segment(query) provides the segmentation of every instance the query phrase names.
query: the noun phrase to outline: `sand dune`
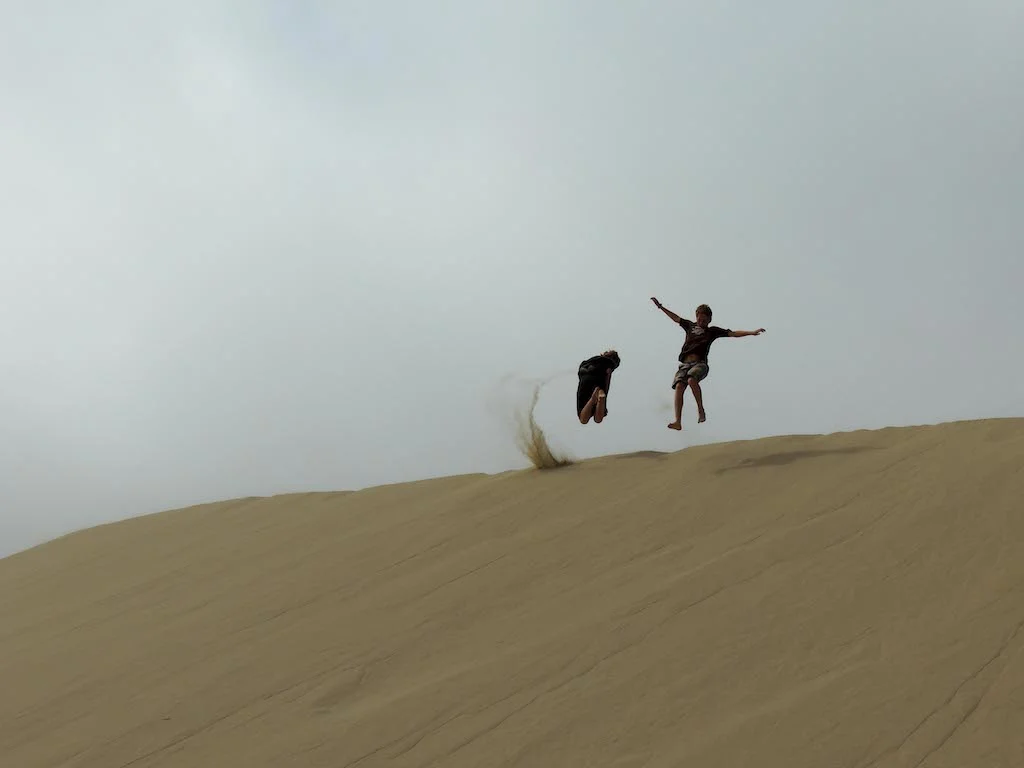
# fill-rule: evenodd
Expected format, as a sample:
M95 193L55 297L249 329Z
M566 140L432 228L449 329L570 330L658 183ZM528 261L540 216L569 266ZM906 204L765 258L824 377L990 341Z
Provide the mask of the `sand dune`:
M677 453L606 457L551 470L449 478L341 494L310 494L212 504L89 529L0 561L0 763L4 768L342 766L626 766L948 767L1024 765L1024 420L997 420L702 446Z

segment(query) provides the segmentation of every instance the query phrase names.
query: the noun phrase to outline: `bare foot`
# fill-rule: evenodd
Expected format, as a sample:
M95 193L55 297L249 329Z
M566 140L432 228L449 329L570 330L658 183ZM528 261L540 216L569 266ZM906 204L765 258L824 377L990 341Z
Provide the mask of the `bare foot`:
M669 429L678 430L682 430L682 426L680 422L674 422L667 425Z
M706 421L706 416L705 412L701 411L698 416L698 423L702 423Z

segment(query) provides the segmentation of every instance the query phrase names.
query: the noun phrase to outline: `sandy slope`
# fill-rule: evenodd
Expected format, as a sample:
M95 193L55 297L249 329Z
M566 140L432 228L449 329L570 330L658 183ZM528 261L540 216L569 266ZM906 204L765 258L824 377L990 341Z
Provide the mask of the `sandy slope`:
M1024 419L705 446L676 454L602 458L564 469L453 478L363 491L242 500L150 516L82 532L0 561L0 764L5 768L190 766L730 766L1024 766Z

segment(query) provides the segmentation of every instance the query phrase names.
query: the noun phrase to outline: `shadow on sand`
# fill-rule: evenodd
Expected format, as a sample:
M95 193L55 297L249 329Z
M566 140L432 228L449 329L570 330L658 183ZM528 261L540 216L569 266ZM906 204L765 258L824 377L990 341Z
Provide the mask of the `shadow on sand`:
M852 446L852 447L812 450L798 450L781 452L770 454L756 458L746 459L737 464L716 470L715 474L722 474L731 471L764 467L782 466L806 459L824 456L844 455L855 454L879 449L871 446Z
M650 450L640 450L635 452L616 454L612 454L606 457L613 459L662 459L667 458L673 454L669 452Z

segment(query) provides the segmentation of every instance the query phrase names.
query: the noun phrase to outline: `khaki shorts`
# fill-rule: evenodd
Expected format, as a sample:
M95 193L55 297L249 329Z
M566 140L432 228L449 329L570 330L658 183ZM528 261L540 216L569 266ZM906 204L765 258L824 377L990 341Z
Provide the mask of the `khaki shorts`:
M672 389L675 389L681 383L685 386L690 378L699 382L706 378L709 373L709 367L706 362L696 361L681 363L672 381Z

